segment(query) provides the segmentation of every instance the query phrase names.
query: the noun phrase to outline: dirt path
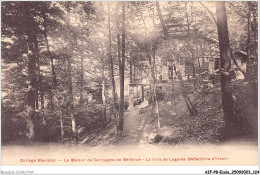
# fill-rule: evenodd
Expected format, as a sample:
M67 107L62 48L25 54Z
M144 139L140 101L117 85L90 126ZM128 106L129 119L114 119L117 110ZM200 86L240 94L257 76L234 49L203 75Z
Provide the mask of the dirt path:
M130 109L129 109L125 112L124 125L124 133L123 131L124 136L120 142L123 144L145 144L151 142L157 134L157 129L155 124L153 123L156 119L156 117L147 116L147 112L146 114L140 114L140 110L148 106L148 102L147 101ZM170 105L171 107L170 113L174 116L181 115L188 111L184 100L182 96L180 94L175 101L179 101L174 105L170 104L166 104L164 103L159 105ZM166 127L162 122L162 126L161 131L163 135L166 133L170 134L170 132L168 132L173 130L174 129Z
M125 112L124 125L124 130L123 134L124 136L122 142L125 143L130 144L128 143L137 144L139 143L143 133L143 129L145 124L145 119L143 115L139 114L139 112L140 110L148 105L148 102L146 101L144 102L141 103L141 104L129 109Z

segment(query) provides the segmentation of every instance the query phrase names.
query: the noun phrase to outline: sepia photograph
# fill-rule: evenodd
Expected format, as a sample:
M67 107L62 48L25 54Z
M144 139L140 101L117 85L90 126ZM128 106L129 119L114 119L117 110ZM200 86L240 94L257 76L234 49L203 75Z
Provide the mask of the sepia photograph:
M164 165L248 165L258 165L258 1L252 1L82 1L1 1L1 165ZM259 169L246 173L259 174Z

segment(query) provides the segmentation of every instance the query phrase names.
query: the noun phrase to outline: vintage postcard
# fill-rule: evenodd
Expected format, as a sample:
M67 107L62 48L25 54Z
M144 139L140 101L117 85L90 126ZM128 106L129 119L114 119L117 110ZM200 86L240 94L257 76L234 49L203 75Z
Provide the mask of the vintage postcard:
M249 165L258 165L258 1L220 1L214 2L200 1L51 1L1 1L1 165ZM259 174L258 169L244 173Z

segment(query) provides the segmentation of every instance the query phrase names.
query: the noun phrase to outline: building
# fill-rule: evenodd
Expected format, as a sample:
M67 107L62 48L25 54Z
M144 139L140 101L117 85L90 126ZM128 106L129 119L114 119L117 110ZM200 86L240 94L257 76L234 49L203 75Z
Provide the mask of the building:
M183 80L187 79L193 76L193 72L195 68L195 75L198 76L200 71L202 73L214 74L215 70L219 68L219 58L209 57L199 57L195 63L191 62L189 58L173 58L165 59L157 58L155 74L156 80L156 84L162 88L160 89L166 89L162 86L166 83L173 80L178 81L177 73L181 74ZM147 60L143 59L143 61L134 62L134 61L130 62L129 67L126 67L125 74L124 91L125 97L125 101L129 101L129 109L140 103L146 100L145 95L146 97L146 92L150 90L150 71L149 64ZM119 76L115 76L116 90L119 97L120 95Z

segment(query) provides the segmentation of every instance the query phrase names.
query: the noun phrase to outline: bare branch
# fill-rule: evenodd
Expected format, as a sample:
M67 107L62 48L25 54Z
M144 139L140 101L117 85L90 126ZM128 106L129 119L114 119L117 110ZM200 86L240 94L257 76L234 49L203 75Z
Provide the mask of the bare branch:
M213 12L209 10L209 8L205 6L202 2L199 2L209 13L213 19L216 25L217 23L215 16Z
M159 3L160 2L156 1L156 5L158 14L160 21L162 27L164 32L165 38L166 39L168 39L168 31L165 25L162 15Z

